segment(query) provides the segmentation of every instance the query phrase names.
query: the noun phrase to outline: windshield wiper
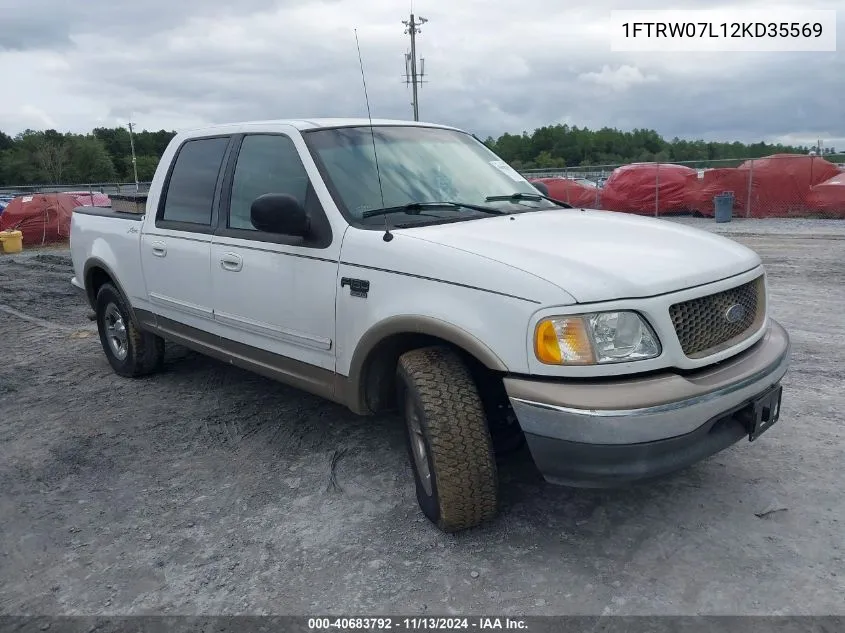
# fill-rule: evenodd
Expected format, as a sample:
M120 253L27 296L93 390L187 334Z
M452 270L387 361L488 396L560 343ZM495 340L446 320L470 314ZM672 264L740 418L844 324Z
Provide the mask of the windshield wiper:
M487 196L485 200L488 202L501 201L513 201L528 200L532 201L547 200L563 208L574 208L572 205L539 193L532 193L516 192L512 194L508 195Z
M433 202L413 202L403 205L378 209L373 209L363 212L362 218L366 218L397 213L418 214L422 209L437 208L464 208L489 214L500 215L506 214L506 212L500 209L467 203L448 201L437 201Z

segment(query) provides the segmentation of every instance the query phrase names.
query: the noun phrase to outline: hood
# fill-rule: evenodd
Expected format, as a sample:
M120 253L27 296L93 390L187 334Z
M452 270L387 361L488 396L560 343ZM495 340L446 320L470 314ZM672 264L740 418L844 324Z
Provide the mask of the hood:
M404 229L405 236L454 248L494 260L543 278L563 289L581 303L652 296L680 290L720 280L748 271L761 263L759 256L753 251L729 239L704 231L663 220L614 212L576 209L555 209L507 216Z

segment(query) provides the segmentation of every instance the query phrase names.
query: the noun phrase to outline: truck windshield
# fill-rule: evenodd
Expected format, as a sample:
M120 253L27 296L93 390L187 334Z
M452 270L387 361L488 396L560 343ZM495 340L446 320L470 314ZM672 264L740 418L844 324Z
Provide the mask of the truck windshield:
M531 184L484 145L469 134L453 130L418 126L373 126L372 134L369 126L309 130L304 133L305 140L338 206L352 221L370 224L384 224L384 217L372 212L379 209L401 207L415 203L451 202L437 210L437 219L451 220L457 217L475 218L491 216L460 204L478 205L518 211L555 208L552 202L534 198L538 192ZM431 210L425 215L415 213L390 215L393 221L399 223L432 222ZM377 174L373 146L374 135L379 169ZM379 188L379 173L384 194L383 201ZM517 193L529 194L527 198L512 197ZM491 197L502 198L491 201Z

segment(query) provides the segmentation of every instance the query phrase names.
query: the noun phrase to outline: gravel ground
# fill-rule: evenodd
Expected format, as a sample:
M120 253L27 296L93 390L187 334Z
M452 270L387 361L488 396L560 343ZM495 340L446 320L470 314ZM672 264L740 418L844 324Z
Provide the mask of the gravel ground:
M733 218L731 222L725 223L717 223L712 219L697 218L686 216L667 218L672 221L712 231L721 234L737 237L741 236L756 237L769 236L773 237L784 236L823 239L840 239L845 238L845 221L833 219L764 218L766 219L757 219Z
M67 252L53 249L0 258L0 614L118 614L497 613L505 615L560 614L845 614L845 471L842 467L845 334L845 224L806 229L806 224L684 221L728 233L759 251L769 267L773 313L789 330L793 340L793 365L786 378L782 420L754 444L744 442L688 470L654 483L616 491L573 490L544 484L524 452L502 462L502 516L484 528L446 536L424 520L416 504L400 426L396 418L361 419L336 406L171 345L164 374L137 381L120 379L109 369L83 301L73 296Z

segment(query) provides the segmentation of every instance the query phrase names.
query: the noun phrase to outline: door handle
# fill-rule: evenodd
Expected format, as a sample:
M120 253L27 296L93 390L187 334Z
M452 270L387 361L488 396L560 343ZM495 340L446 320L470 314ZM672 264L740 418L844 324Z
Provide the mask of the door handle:
M161 241L153 241L152 244L152 252L154 256L161 257L165 257L167 251L165 243Z
M241 256L234 253L225 253L220 261L222 268L229 271L236 272L241 271L243 264Z

